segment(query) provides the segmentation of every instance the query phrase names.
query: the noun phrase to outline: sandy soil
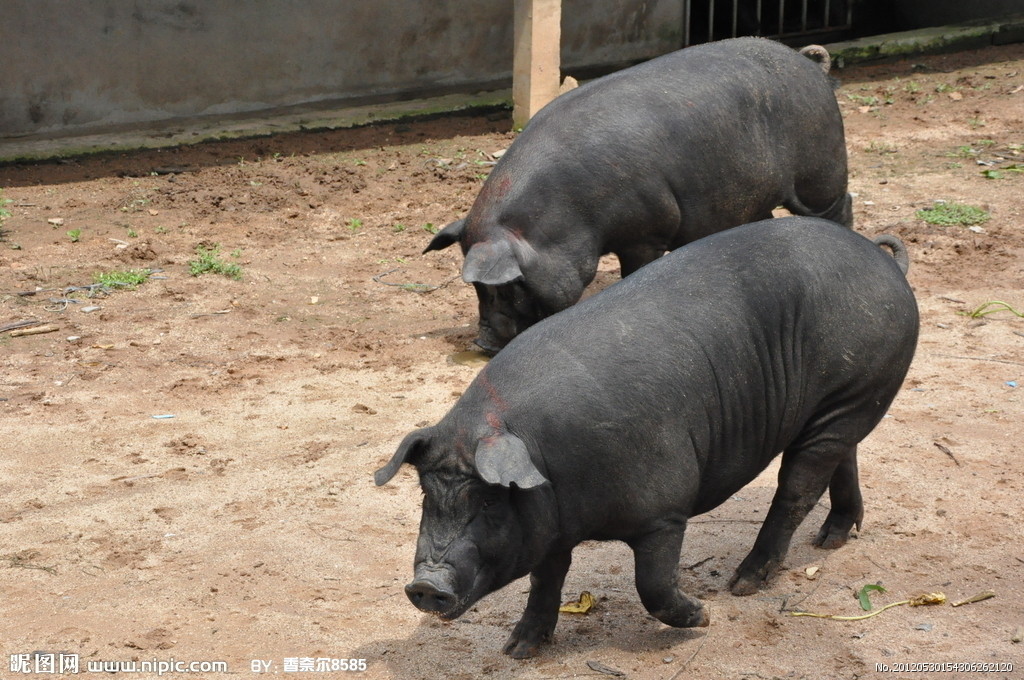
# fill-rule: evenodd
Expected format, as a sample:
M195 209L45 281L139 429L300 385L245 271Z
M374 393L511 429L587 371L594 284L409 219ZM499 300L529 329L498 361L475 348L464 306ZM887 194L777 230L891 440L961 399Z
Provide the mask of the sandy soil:
M453 624L441 623L413 609L401 591L410 576L421 500L412 469L376 489L370 476L411 428L439 420L479 369L450 361L474 337L476 297L460 280L457 249L421 256L430 225L441 226L468 210L495 152L513 140L507 115L469 116L0 169L0 187L11 202L0 246L0 325L35 318L59 330L17 338L0 332L0 677L9 678L11 654L77 655L84 674L89 661L227 661L231 675L251 675L254 660L285 676L295 658L364 659L372 678L525 678L602 677L609 668L632 678L757 678L976 677L965 672L876 673L877 663L1013 663L1013 671L993 677L1024 677L1024 606L1024 459L1024 320L1005 310L975 319L965 313L996 299L1024 311L1024 175L1006 168L1024 161L1024 45L845 70L839 97L847 125L858 231L901 235L913 252L910 276L924 317L920 345L909 378L887 417L860 449L866 516L862 533L845 547L829 553L808 545L827 509L824 501L799 531L783 570L762 594L742 599L728 594L726 580L751 545L774 489L773 468L724 505L692 522L681 560L683 586L709 604L712 627L695 631L669 629L645 613L633 588L630 553L622 544L584 544L577 549L565 599L588 589L599 601L590 615L562 615L554 645L533 661L512 661L499 650L525 603L525 580L490 596ZM879 605L937 590L955 601L991 589L996 597L966 606L898 607L861 622L791 617L793 610L860 614L854 593L869 582L885 585L872 599ZM971 203L992 213L979 228L929 226L914 214L938 199ZM60 289L91 284L96 272L129 268L160 270L140 288L87 299ZM188 273L197 247L215 244L242 279ZM616 264L604 261L595 287L617 279ZM214 671L175 677L228 677Z

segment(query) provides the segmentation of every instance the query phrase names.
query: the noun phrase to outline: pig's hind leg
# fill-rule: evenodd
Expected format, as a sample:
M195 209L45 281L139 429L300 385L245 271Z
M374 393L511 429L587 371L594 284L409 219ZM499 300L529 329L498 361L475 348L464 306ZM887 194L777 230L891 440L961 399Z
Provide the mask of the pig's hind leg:
M813 543L823 548L832 549L840 547L847 542L852 528L856 526L859 532L863 516L863 503L859 485L856 452L856 446L849 456L840 463L833 474L829 487L831 509Z
M856 447L825 437L791 446L783 454L777 490L752 550L739 566L730 582L731 592L735 595L749 595L757 592L766 579L782 564L794 532L820 498L832 479L840 478L836 488L848 493L848 472L836 473L837 466L846 461L855 460ZM840 506L840 514L848 509Z
M666 522L651 532L628 542L634 553L636 586L642 602L649 613L664 623L676 627L701 627L710 625L708 613L700 601L685 594L679 589L679 559L686 523L684 519L680 522Z
M531 574L531 588L526 609L503 648L504 653L519 659L536 656L541 644L551 641L557 621L562 589L567 572L571 563L571 551L549 555Z

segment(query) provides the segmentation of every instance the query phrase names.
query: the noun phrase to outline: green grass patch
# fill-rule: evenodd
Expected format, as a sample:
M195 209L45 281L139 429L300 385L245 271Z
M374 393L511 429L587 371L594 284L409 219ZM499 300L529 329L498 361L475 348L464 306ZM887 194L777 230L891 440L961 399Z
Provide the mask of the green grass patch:
M990 219L990 214L983 209L970 205L955 203L939 203L931 208L927 208L916 211L916 216L929 224L943 226L970 226L982 224Z
M93 276L94 283L103 285L108 288L121 288L129 290L135 289L139 285L146 282L151 274L150 270L143 269L137 270L117 270L102 272L96 272Z
M0 226L2 226L4 220L12 216L12 213L5 207L9 204L13 202L13 199L4 198L2 189L0 189Z
M223 260L220 256L220 248L218 244L208 248L201 245L196 247L196 259L188 261L190 274L194 276L198 276L209 273L222 275L235 280L240 280L242 276L242 269L240 265Z
M1018 317L1024 318L1024 312L1018 311L1006 302L998 301L987 301L966 315L972 318L980 318L997 312L1006 311Z

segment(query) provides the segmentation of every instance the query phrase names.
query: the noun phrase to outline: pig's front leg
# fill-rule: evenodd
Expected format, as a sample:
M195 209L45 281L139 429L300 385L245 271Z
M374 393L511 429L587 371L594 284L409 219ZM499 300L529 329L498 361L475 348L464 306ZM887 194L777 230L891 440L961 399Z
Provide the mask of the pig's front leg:
M686 520L676 521L666 521L650 532L629 542L634 552L636 586L642 602L649 613L664 623L676 627L701 627L710 625L708 613L699 600L690 597L681 591L678 584L679 574L678 567Z
M528 658L536 655L542 643L550 642L557 622L563 584L571 562L571 551L550 554L531 574L531 589L525 611L503 648L504 652L514 658Z

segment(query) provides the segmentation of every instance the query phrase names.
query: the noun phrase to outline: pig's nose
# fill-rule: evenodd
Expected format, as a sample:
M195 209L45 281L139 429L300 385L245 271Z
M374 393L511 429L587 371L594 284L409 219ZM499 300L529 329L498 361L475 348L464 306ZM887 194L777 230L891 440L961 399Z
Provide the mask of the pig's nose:
M420 610L430 612L443 613L452 609L456 602L456 597L454 593L449 591L440 589L432 583L425 581L414 581L405 587L405 591L411 602Z

